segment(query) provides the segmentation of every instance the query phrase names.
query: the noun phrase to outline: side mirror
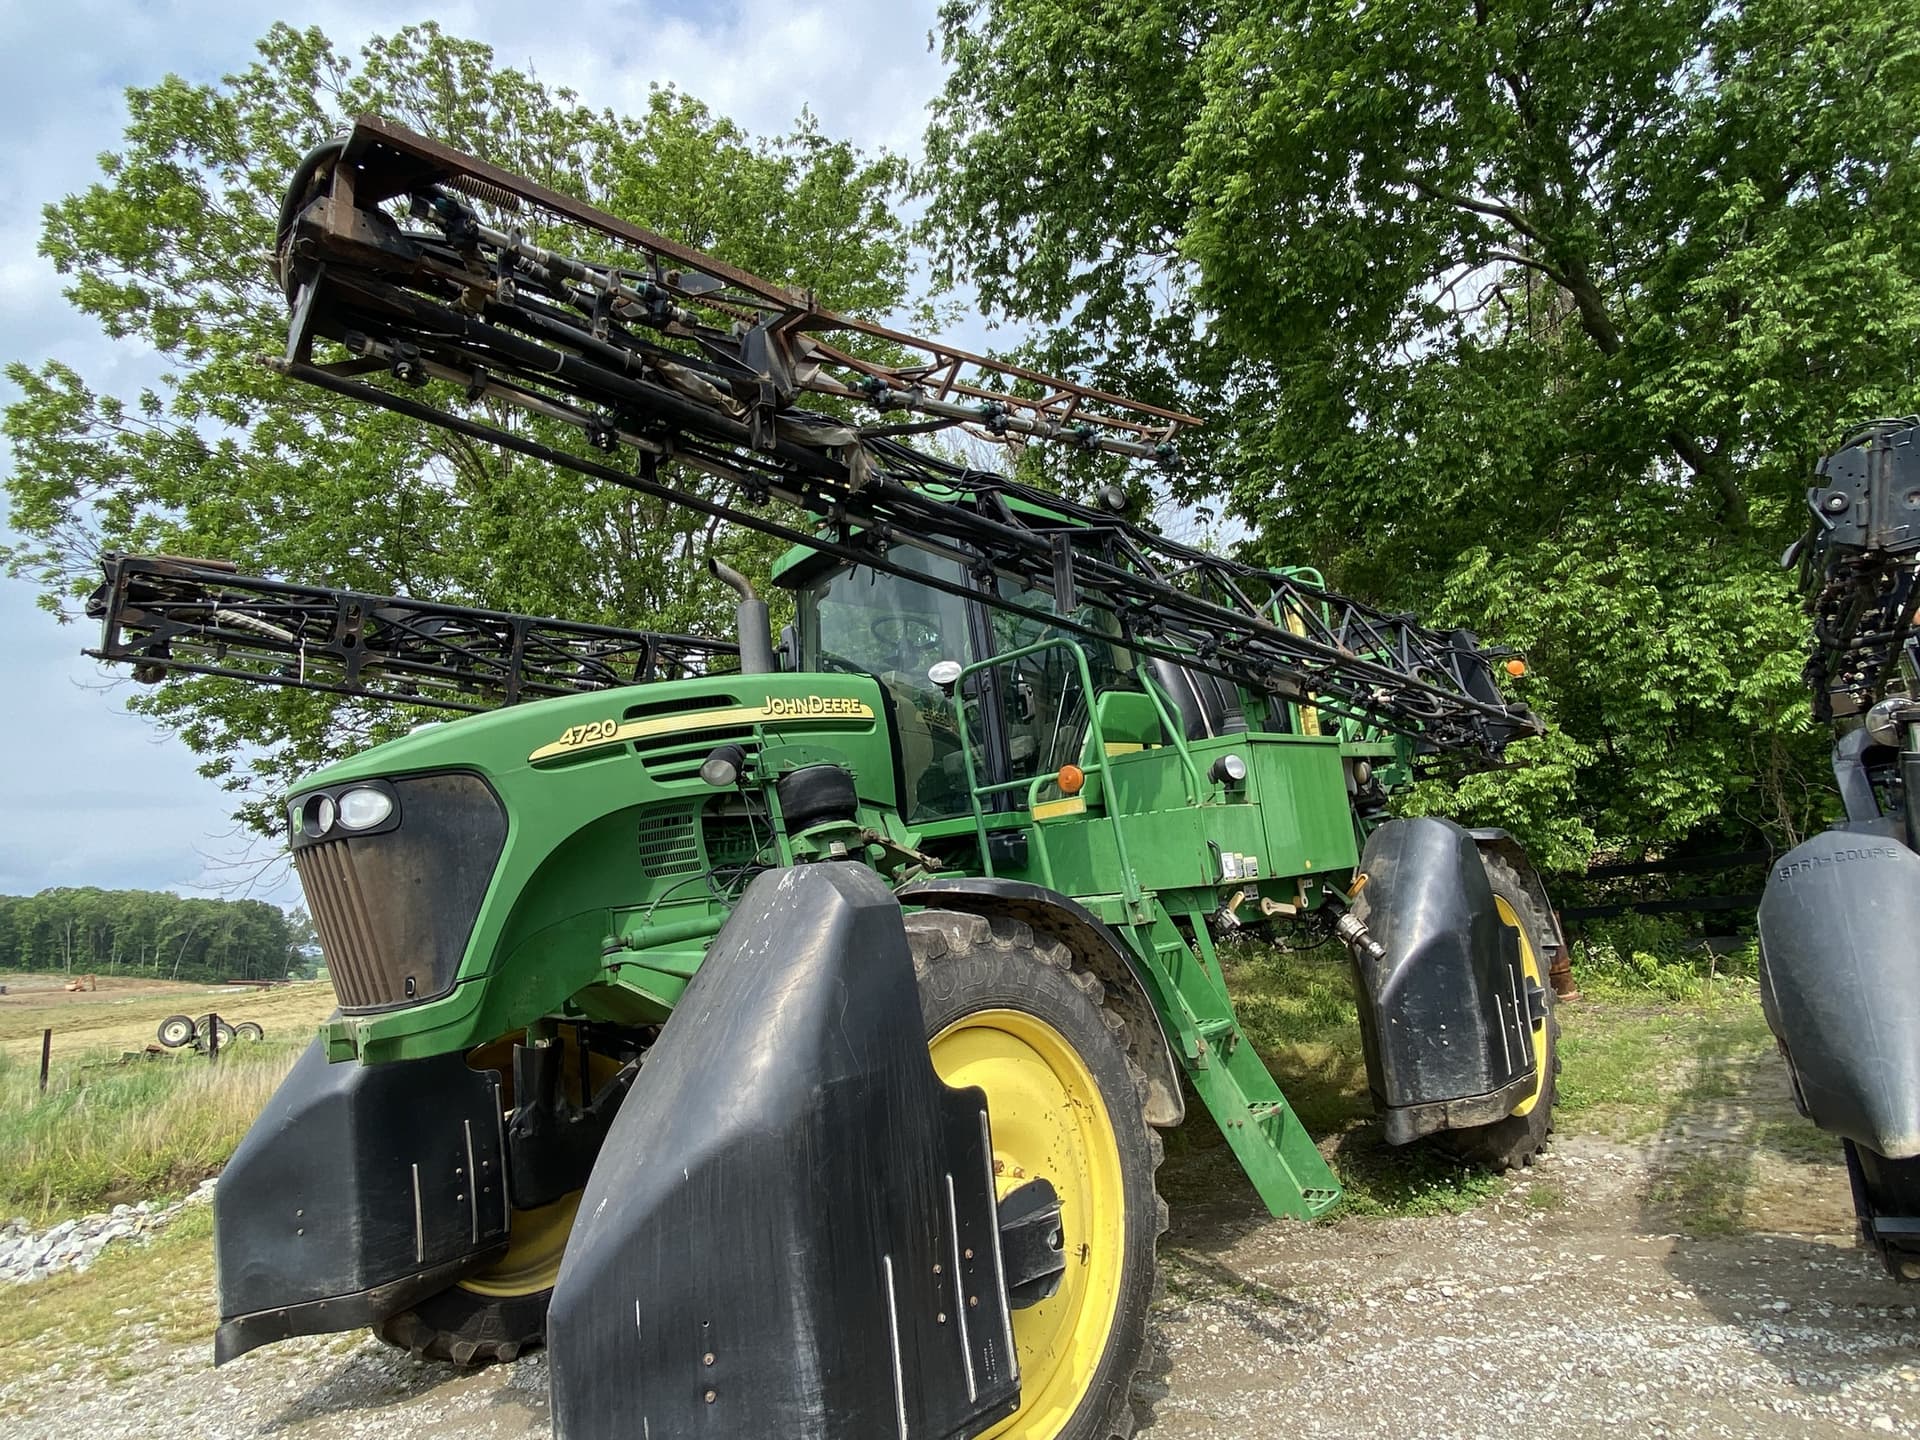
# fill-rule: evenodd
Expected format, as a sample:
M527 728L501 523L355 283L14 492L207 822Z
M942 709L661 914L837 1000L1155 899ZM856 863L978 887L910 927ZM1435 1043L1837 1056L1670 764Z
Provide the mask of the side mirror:
M1920 718L1920 705L1905 697L1889 697L1874 704L1868 711L1864 720L1864 728L1876 744L1895 749L1906 749L1904 730L1907 725Z

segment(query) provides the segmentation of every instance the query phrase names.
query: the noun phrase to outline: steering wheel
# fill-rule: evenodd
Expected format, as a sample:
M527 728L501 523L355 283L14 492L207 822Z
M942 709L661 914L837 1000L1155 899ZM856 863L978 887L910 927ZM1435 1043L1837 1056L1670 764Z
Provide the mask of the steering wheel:
M894 657L893 669L917 673L922 668L919 663L921 658L941 648L942 636L933 623L921 617L882 615L870 622L870 633L876 642L887 649Z
M931 622L919 617L907 617L896 615L881 615L870 623L870 633L880 643L894 649L909 648L922 651L937 646L940 640L939 632Z

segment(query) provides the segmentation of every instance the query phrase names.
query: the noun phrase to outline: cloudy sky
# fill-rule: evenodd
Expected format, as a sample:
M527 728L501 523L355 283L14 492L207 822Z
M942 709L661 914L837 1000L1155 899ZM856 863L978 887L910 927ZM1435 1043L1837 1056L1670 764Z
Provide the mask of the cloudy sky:
M40 206L93 181L99 153L115 145L124 122L123 91L173 74L209 82L248 64L253 41L277 18L318 25L343 49L417 19L435 18L450 32L487 41L502 63L531 67L547 83L570 86L595 105L638 109L651 82L672 82L757 132L784 132L804 104L829 134L913 154L941 68L928 47L934 0L658 0L654 3L575 0L565 8L308 0L292 11L235 3L62 2L0 6L0 360L58 358L75 366L97 389L126 394L154 369L151 357L108 342L61 300L57 276L35 253ZM228 885L259 867L232 867L249 849L231 825L223 793L197 775L191 752L122 709L123 685L77 652L93 638L82 626L61 627L34 606L31 586L0 577L0 894L21 894L60 884L197 890ZM268 865L250 893L285 902L298 894L282 865ZM15 393L0 379L0 404Z

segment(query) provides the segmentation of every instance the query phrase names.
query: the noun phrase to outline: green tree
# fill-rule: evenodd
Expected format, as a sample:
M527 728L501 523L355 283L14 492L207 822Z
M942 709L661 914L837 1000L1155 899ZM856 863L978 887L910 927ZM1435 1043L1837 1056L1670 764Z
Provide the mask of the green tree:
M410 421L282 382L256 362L284 348L287 315L269 266L281 192L303 154L361 113L378 113L777 280L811 289L840 310L879 315L907 297L907 244L891 203L905 176L900 160L827 140L806 115L787 137L757 141L678 90L654 89L643 114L622 118L496 63L489 49L427 24L371 41L350 58L317 31L274 25L248 69L209 86L172 78L130 91L124 145L103 157L100 181L46 208L40 249L68 279L67 298L112 337L157 351L168 372L140 395L112 396L59 362L7 367L21 395L4 417L15 460L7 485L20 542L4 555L13 573L39 580L47 608L63 613L97 578L97 554L113 548L221 557L257 573L596 621L724 632L729 606L704 578L699 552L718 544L748 570L765 563L766 550L637 496L581 482ZM239 793L254 825L273 828L272 796L299 772L412 722L389 709L213 680L177 680L132 701L204 756L203 770Z
M286 973L290 976L309 980L316 977L324 960L318 936L308 911L303 907L297 907L287 914L288 938Z
M107 891L91 887L49 889L29 897L0 896L0 968L108 974L124 971L187 980L280 978L289 972L289 957L311 942L311 928L300 911L291 917L264 901L187 898L156 891Z
M940 20L949 78L928 137L929 232L949 277L973 278L988 306L1050 326L1041 355L1209 416L1214 434L1177 486L1185 500L1227 507L1261 559L1321 563L1334 584L1526 647L1534 670L1519 690L1560 728L1530 750L1533 769L1471 780L1457 799L1521 830L1561 866L1588 854L1759 828L1783 840L1809 825L1825 802L1819 749L1798 681L1805 625L1776 557L1804 522L1800 498L1812 460L1852 422L1915 407L1920 388L1920 4L1913 0L1660 0L1625 6L1529 0L1189 4L1189 0L950 0Z

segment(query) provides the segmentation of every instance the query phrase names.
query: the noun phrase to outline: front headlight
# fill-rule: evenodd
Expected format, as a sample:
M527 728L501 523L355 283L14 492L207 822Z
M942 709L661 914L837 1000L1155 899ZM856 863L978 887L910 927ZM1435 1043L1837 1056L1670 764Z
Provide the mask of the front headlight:
M311 839L318 839L333 827L336 816L336 806L333 798L323 793L310 796L297 803L291 810L290 819L295 833Z
M381 824L391 816L395 805L390 794L367 786L346 791L339 796L337 803L337 816L339 825L348 831L363 831Z

